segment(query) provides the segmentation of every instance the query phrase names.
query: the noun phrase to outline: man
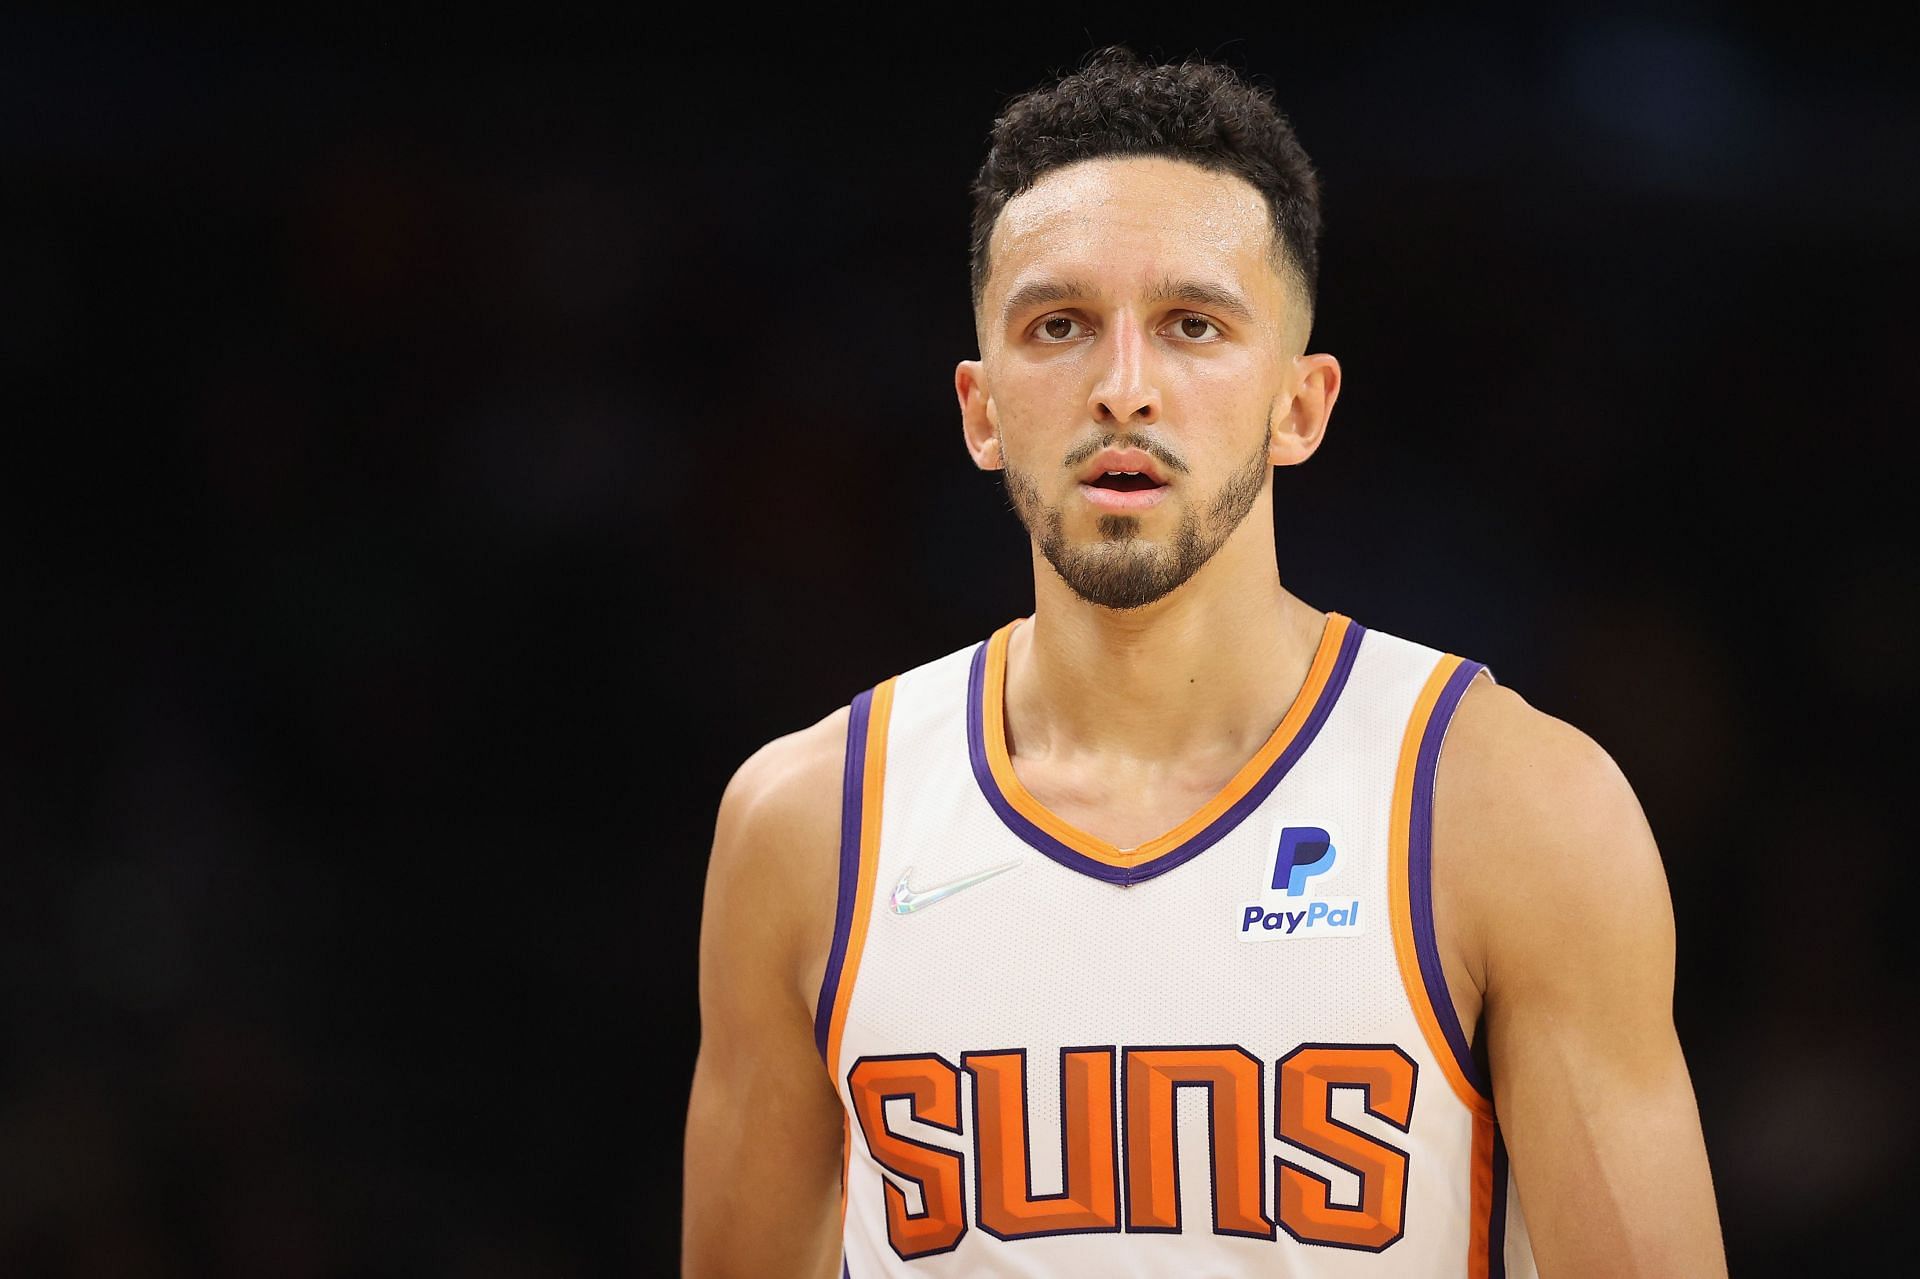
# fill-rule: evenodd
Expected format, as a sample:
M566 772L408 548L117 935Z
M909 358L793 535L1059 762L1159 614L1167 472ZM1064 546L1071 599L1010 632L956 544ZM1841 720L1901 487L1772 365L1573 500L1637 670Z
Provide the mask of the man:
M687 1132L685 1262L691 1275L1718 1275L1725 1264L1697 1110L1671 1018L1674 934L1661 860L1631 790L1602 749L1460 660L1310 607L1280 585L1269 477L1316 451L1341 385L1336 359L1306 352L1317 265L1317 186L1307 158L1268 98L1216 65L1148 66L1115 49L1007 110L975 187L974 304L981 353L955 373L965 441L979 467L1000 470L1033 543L1036 608L987 640L889 681L743 764L720 802L702 952L703 1037Z

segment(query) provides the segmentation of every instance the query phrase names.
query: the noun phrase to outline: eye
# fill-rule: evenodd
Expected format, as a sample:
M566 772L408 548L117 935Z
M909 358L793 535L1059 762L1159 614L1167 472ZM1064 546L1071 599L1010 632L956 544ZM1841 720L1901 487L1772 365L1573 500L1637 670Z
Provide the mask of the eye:
M1219 331L1212 321L1197 315L1188 315L1180 318L1176 323L1179 335L1190 340L1199 341L1208 340L1210 336L1219 336Z
M1042 320L1035 332L1046 340L1058 342L1070 341L1082 335L1074 330L1081 329L1079 322L1066 315L1054 315Z

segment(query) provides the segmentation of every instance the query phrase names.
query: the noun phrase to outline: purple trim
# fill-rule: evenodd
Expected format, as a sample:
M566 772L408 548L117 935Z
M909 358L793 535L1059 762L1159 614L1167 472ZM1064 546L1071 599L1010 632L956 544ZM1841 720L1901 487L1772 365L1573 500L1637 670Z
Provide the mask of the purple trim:
M1492 1163L1493 1187L1489 1227L1488 1279L1506 1279L1504 1255L1507 1212L1507 1190L1509 1179L1508 1155L1502 1136L1495 1127Z
M1019 812L1003 794L987 760L984 729L985 673L988 643L981 643L973 656L968 688L967 735L973 773L984 797L1012 833L1053 860L1073 870L1113 884L1128 886L1156 877L1192 859L1226 836L1262 803L1312 743L1343 690L1365 631L1357 622L1349 621L1329 677L1299 730L1262 777L1224 813L1185 842L1151 860L1131 867L1115 867L1084 855L1045 832Z
M1417 959L1431 1007L1463 1076L1478 1093L1490 1099L1490 1089L1472 1054L1455 1012L1440 959L1433 924L1431 889L1432 805L1438 756L1454 710L1473 678L1485 669L1480 663L1462 662L1445 683L1425 727L1414 773L1408 852L1409 905Z
M815 1040L821 1058L825 1063L831 1017L847 949L859 885L864 766L873 691L868 689L852 699L843 776L840 857L836 912L832 944L820 990L814 1021Z

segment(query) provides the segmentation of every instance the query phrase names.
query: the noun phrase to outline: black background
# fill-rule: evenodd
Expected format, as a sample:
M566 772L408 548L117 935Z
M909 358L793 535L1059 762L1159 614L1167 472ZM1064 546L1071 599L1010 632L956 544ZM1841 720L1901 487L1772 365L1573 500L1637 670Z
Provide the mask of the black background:
M1315 347L1341 356L1346 384L1323 451L1275 487L1282 578L1310 603L1489 663L1507 685L1598 738L1634 781L1668 862L1680 938L1676 1015L1693 1071L1735 1273L1797 1275L1876 1255L1908 1206L1896 1190L1911 1147L1911 857L1897 852L1895 725L1912 722L1914 595L1904 546L1920 205L1911 50L1856 22L1666 6L1634 16L1345 18L1277 14L1263 30L933 13L926 33L755 25L564 27L537 13L482 27L6 18L0 37L0 349L5 365L7 661L0 673L0 1048L0 1274L545 1276L668 1273L677 1254L681 1122L697 1036L695 948L711 818L729 772L757 746L1031 608L1024 540L997 485L963 456L950 368L974 351L966 282L967 186L1000 105L1102 42L1223 58L1272 86L1324 176L1327 237Z

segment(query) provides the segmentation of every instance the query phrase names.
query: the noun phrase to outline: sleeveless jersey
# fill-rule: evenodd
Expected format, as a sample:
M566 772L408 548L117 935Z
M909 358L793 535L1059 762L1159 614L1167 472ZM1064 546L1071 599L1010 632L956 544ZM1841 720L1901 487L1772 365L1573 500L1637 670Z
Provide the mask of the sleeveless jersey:
M1133 850L1120 850L1063 822L1025 792L1009 761L1002 699L1011 622L988 640L894 678L854 699L848 733L836 926L816 1016L816 1040L846 1112L842 1266L849 1279L883 1276L1532 1276L1535 1272L1485 1078L1454 1012L1435 942L1429 888L1431 809L1437 761L1451 713L1482 666L1330 616L1303 687L1270 738L1221 793L1177 828Z

